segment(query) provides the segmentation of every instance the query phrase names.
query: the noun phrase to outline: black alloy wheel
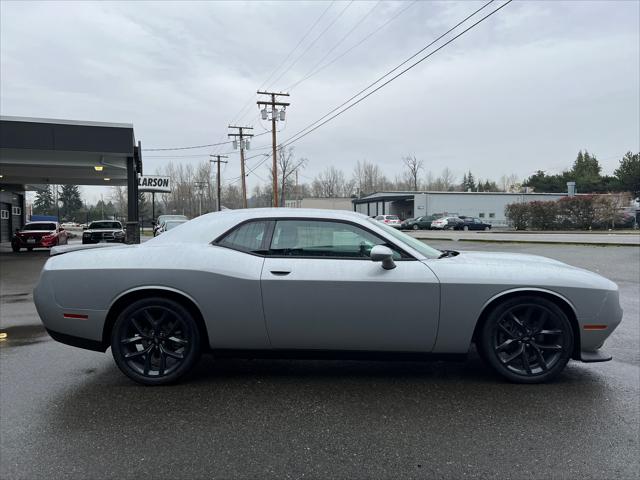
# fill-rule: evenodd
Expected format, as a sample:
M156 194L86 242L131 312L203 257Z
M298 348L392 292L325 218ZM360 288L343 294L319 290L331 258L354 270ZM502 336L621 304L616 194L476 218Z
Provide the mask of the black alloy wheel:
M565 313L553 302L540 297L527 296L513 298L501 304L491 312L481 331L480 346L483 356L496 371L511 381L521 383L540 383L552 379L563 370L571 356L574 344L574 336L570 322Z
M189 372L199 357L201 340L199 328L192 316L183 306L175 301L156 297L136 301L128 307L118 316L112 332L111 347L116 363L123 373L135 381L147 385L160 385L175 382Z

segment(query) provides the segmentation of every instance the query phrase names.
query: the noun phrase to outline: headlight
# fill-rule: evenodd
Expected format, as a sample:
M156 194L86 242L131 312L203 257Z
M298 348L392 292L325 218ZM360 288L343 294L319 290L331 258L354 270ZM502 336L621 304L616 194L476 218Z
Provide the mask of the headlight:
M125 235L123 231L116 231L115 233L114 231L114 236L117 237L121 237Z

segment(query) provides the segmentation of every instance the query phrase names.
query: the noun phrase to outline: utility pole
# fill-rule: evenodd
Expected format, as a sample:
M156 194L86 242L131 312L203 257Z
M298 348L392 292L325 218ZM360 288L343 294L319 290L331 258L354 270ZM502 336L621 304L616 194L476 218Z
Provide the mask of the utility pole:
M222 155L210 155L210 157L216 157L216 159L210 159L210 163L217 163L217 169L216 182L217 188L216 192L217 198L217 211L221 211L221 182L220 175L221 177L220 166L221 163L229 163L226 161L220 159L229 157Z
M289 96L289 93L279 93L263 91L257 91L257 94L262 95L267 95L271 97L271 101L257 101L257 105L265 107L261 111L262 120L267 120L269 115L271 116L272 128L272 165L273 187L273 206L278 208L278 186L277 163L277 151L276 128L276 120L285 121L285 108L291 104L287 102L276 102L276 96ZM271 110L267 110L267 106L271 106ZM277 106L282 107L279 111Z
M202 214L202 200L204 189L204 188L208 182L202 182L198 181L193 183L196 186L199 197L199 216L203 215Z
M233 129L237 129L239 133L231 133L227 135L234 138L234 148L238 148L238 145L240 150L241 172L242 186L243 204L243 208L247 208L246 176L245 175L244 149L249 147L249 143L248 140L244 140L245 137L251 137L254 135L245 133L244 134L244 130L252 130L252 127L243 127L233 126L229 125L228 128Z

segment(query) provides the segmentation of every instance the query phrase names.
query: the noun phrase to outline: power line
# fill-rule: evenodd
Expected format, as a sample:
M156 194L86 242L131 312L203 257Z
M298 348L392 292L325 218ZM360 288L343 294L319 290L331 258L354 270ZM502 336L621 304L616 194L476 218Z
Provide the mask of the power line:
M282 145L286 146L299 140L358 104L373 94L422 62L494 14L514 0L509 0L505 3L482 18L434 50L371 91L364 96L332 116L330 115L346 105L365 91L396 70L442 38L494 1L495 0L491 0L481 7L428 45L412 56L346 101L323 116L285 141ZM322 120L330 116L327 120L323 121Z
M284 59L269 75L265 81L264 80L258 89L262 89L278 70L284 66L291 56L311 33L320 21L326 14L336 1L334 0L327 7L307 30L307 31L294 47L287 55ZM253 97L251 97L238 112L234 117L231 123L239 122L246 114L248 108L253 105Z
M223 145L231 143L231 141L209 144L191 146L179 147L155 148L143 148L142 151L169 151L182 150L195 149L204 148Z
M418 0L412 0L405 8L401 9L394 15L381 25L377 27L353 45L343 52L335 57L331 60L305 76L286 89L289 91L315 75L339 60L373 36L381 31L390 23L401 15L411 7L416 4Z
M270 88L273 88L277 81L281 79L285 74L289 72L294 65L311 49L315 44L336 22L345 12L352 4L354 0L351 0L340 12L325 28L307 47L289 66L289 67L280 74L272 83Z
M307 78L324 60L340 45L367 19L379 5L382 0L378 0L371 9L357 21L353 27L336 43L331 47L319 61L315 63L313 67L305 74L304 74L302 78ZM299 80L298 82L294 83L294 86L300 83L303 80ZM291 87L286 89L288 92L291 88Z

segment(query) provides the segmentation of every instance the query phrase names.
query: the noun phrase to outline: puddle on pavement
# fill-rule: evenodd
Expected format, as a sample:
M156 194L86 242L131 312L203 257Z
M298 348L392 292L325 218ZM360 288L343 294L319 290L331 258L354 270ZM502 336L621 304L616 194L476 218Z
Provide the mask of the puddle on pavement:
M34 344L50 340L51 339L42 325L26 325L24 326L14 326L0 329L0 348L4 348L21 346Z
M24 302L30 301L29 300L30 293L26 292L27 293L22 293L8 294L0 295L0 302L4 304Z

